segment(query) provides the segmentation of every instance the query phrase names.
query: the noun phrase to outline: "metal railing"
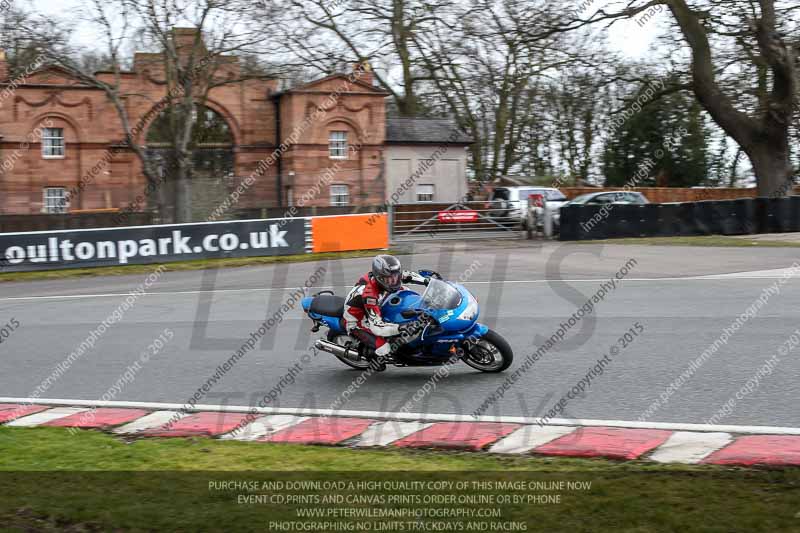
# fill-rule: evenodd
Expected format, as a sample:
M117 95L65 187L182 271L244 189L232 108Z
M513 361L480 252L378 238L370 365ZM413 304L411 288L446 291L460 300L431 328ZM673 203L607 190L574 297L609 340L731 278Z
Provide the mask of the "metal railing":
M399 204L391 207L390 216L392 239L396 241L411 240L486 238L520 238L522 234L521 218L509 210L485 201L479 202L463 202L448 204Z

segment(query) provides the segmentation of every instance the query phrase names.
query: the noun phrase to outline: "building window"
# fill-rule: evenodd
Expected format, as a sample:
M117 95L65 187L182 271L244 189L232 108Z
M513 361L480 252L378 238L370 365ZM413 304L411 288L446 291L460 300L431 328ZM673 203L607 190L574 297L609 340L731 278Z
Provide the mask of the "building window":
M421 184L417 186L416 195L417 193L417 202L434 202L435 186L432 184Z
M48 214L54 214L65 213L67 210L66 189L62 187L50 187L44 189L44 212Z
M347 131L331 131L329 138L329 156L333 159L346 159L348 147L347 140Z
M65 154L64 131L62 128L44 128L42 136L42 149L44 158L63 158Z
M347 185L333 185L330 187L331 203L332 206L347 206L349 203L349 193Z

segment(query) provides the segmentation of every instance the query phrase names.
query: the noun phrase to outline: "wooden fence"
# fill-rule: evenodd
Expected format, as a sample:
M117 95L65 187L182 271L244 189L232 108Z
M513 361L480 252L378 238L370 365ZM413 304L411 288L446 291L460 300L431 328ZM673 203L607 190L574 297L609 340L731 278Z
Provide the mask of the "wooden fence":
M755 198L757 193L755 188L681 188L659 187L640 187L630 189L631 191L640 192L652 203L690 202L708 200L726 200L742 198ZM624 190L620 188L569 187L563 187L559 189L570 199L582 194L599 192ZM799 189L795 187L795 194L800 193Z

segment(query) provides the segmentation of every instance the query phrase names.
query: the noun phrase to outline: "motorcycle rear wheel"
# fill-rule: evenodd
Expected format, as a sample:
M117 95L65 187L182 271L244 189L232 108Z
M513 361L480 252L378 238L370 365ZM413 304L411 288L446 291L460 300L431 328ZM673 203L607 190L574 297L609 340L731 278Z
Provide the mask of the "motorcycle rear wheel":
M470 343L463 360L469 366L483 372L492 373L496 373L501 372L508 368L513 362L513 352L507 341L501 336L493 330L489 330L486 335L477 341Z
M348 366L358 370L366 370L369 366L369 362L360 354L361 350L359 349L358 342L351 337L347 335L331 332L329 332L327 336L328 341L344 346L346 342L354 343L351 348L359 352L359 356L358 360L339 356L334 354L336 358Z

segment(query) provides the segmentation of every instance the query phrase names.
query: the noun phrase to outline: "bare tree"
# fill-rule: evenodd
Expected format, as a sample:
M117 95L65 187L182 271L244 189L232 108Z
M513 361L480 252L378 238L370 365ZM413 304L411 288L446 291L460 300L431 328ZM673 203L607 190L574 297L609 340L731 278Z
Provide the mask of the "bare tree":
M428 31L431 25L451 3L445 0L291 0L288 6L279 0L265 0L266 8L281 13L280 18L283 23L276 24L274 20L266 20L265 31L280 31L286 50L304 67L313 69L320 73L326 73L349 64L368 62L372 65L375 81L392 96L394 106L400 115L413 116L421 114L424 110L422 87L430 78L424 69L420 68L418 55L414 49L416 37Z
M441 103L439 107L456 118L461 126L471 133L476 142L471 148L471 163L476 177L487 180L519 170L529 153L524 144L539 135L537 130L546 126L547 112L542 106L542 94L568 65L579 68L590 63L590 58L574 53L580 41L572 36L556 34L532 36L532 32L543 29L542 24L552 17L550 3L519 0L475 0L468 11L449 10L446 16L440 15L427 32L415 36L416 47L437 90L430 98ZM570 126L580 129L586 126L576 122Z
M690 87L700 103L716 123L739 145L750 161L757 179L759 195L780 196L791 189L786 185L793 181L794 169L791 163L790 132L794 109L798 101L798 86L800 35L797 18L800 8L795 2L777 0L699 0L690 3L685 0L634 0L614 3L588 17L563 21L551 27L550 31L569 31L591 23L629 18L646 24L653 14L666 8L671 14L673 22L690 54Z
M547 21L557 17L550 3L542 0L474 0L468 3L437 0L294 0L282 15L282 28L289 60L325 72L356 61L369 61L373 66L377 83L392 95L393 110L403 116L442 115L453 117L476 141L470 148L470 166L474 176L484 179L525 170L532 155L530 145L532 141L547 152L552 141L541 133L553 119L552 105L546 105L542 95L562 80L558 70L572 65L575 71L596 69L604 50L597 40L589 41L586 30L580 37L555 33L543 35ZM569 150L563 153L560 146L552 152L554 158L574 157L566 163L572 174L588 174L598 119L596 100L590 97L579 111L576 99L569 107L571 124L565 120L560 124L573 129L565 133L563 146L570 144ZM586 45L593 45L599 49L598 54L585 54ZM585 96L592 96L592 89L583 92Z
M564 68L555 79L548 84L544 98L543 107L547 113L539 125L551 121L552 138L557 142L559 161L563 168L561 175L566 178L558 181L567 184L578 185L589 180L595 160L596 152L603 140L603 121L608 118L612 103L608 82L601 77L603 73L601 66L604 61L600 54L596 54L598 64L591 69L584 66Z
M34 67L40 63L44 51L54 43L63 43L67 38L65 29L54 23L46 21L36 21L40 26L40 30L36 36L25 30L33 23L33 17L28 13L13 6L0 12L0 46L6 53L11 77L15 77L30 71L29 67Z

